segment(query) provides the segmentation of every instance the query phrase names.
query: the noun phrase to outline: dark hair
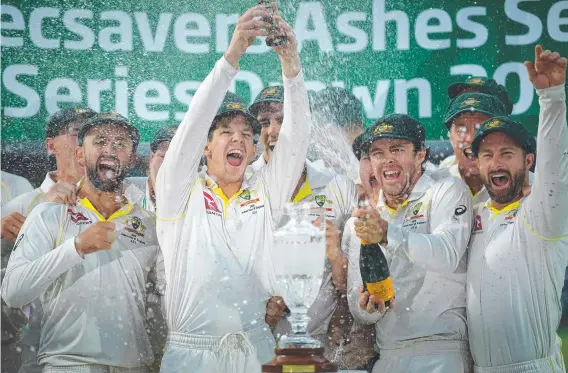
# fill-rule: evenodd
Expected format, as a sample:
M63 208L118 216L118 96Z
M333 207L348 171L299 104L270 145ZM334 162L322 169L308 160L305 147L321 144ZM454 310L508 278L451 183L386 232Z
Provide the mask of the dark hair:
M426 151L424 160L421 165L422 169L422 171L425 171L426 167L426 163L429 159L430 155L430 148L426 147L424 143L420 142L412 142L412 144L414 148L414 153L416 154L423 149Z
M259 112L268 109L266 108L273 104L278 104L283 105L283 102L275 101L262 101L253 105L249 110L252 115L256 117L258 116Z
M223 115L216 116L213 121L208 131L207 141L209 142L212 140L214 131L219 128L228 126L228 125L232 119L238 116L242 116L245 117L247 123L250 127L254 135L254 125L251 120L243 114L238 112L236 113L230 113Z

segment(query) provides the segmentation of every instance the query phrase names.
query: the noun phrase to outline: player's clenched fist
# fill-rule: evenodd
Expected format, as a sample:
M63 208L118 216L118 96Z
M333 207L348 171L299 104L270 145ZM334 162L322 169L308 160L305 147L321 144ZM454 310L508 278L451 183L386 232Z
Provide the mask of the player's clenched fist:
M265 317L265 321L270 327L274 328L280 319L285 316L286 305L282 297L277 296L271 297L267 305L267 309Z
M13 241L15 241L24 222L26 218L20 214L16 212L1 219L1 238L7 238Z
M232 38L231 42L225 54L225 57L229 63L236 67L240 58L246 51L248 47L254 43L257 36L268 36L268 30L272 25L264 20L273 17L261 6L256 6L247 10L238 20Z
M75 238L75 247L78 253L83 256L90 253L105 250L110 250L116 238L115 225L113 222L97 222L81 233Z
M69 182L63 181L59 181L53 185L45 195L46 201L54 202L63 204L68 205L76 205L76 186Z

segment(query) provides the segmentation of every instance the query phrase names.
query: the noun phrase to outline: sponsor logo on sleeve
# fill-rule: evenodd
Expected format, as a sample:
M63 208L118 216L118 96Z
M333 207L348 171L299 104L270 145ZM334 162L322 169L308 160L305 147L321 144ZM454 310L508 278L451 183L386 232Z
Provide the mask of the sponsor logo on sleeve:
M475 218L474 227L474 234L483 232L483 228L481 216L479 215L478 214Z
M467 212L467 207L463 205L459 205L454 211L454 215L456 216L460 216L464 214L465 214L466 210Z
M459 205L454 211L454 215L452 216L452 220L456 222L460 221L459 220L459 216L464 215L467 211L467 207L463 205Z
M22 233L18 238L15 243L13 247L12 251L15 251L16 249L19 245L24 237L25 234Z

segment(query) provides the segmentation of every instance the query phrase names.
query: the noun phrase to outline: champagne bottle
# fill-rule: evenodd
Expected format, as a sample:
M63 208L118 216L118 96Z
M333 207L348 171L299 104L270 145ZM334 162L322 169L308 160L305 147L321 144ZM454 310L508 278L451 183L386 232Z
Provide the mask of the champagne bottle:
M269 34L266 38L265 42L267 46L272 47L282 45L287 42L287 35L278 35L279 31L275 23L273 18L265 18L264 21L270 23L271 23L272 27L270 31L269 29ZM271 2L265 2L265 0L259 0L257 5L263 5L268 12L272 15L274 15L274 13Z
M384 300L387 307L390 307L390 302L395 296L393 285L386 258L379 244L370 244L362 241L360 252L360 270L365 290L369 292L369 294L374 296L376 300Z

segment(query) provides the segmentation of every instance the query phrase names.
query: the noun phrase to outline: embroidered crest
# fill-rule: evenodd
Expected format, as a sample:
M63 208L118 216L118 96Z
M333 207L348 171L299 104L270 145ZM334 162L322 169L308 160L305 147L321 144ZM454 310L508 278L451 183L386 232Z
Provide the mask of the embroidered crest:
M142 221L139 217L135 216L134 217L130 217L126 220L125 224L127 225L124 229L139 236L144 236L146 228Z
M247 190L249 189L245 190L241 193L240 197L245 200L250 200L251 196L251 194L249 190Z
M374 135L378 135L383 133L387 133L392 131L393 126L385 122L383 123L381 123L374 131Z
M237 110L245 110L245 108L242 104L238 103L230 103L226 105L228 107L226 108Z
M482 78L476 77L477 78L472 78L468 80L468 83L471 84L480 85L484 83L484 80Z
M463 107L472 106L479 106L477 105L481 102L475 98L471 97L462 102L460 106L463 108Z
M325 195L318 195L314 197L314 199L317 205L320 207L324 206L326 199Z

